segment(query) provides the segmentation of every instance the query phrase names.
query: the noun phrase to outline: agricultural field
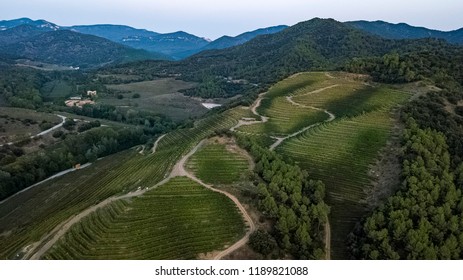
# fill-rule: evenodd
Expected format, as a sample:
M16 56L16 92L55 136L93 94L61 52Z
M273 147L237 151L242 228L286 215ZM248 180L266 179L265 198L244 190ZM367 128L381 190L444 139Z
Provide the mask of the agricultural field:
M204 182L208 184L219 185L229 185L244 179L250 169L249 160L236 145L222 138L212 138L191 157L187 164L187 168L193 171L196 176Z
M224 195L208 190L195 182L185 177L177 177L172 179L167 183L146 193L142 196L128 200L114 202L108 207L101 209L87 217L72 228L49 252L44 258L51 259L195 259L200 254L220 250L232 244L244 234L244 223L234 203Z
M258 134L272 136L285 136L293 133L311 124L323 121L328 118L324 112L310 108L306 108L294 105L287 101L286 97L300 91L311 91L327 84L326 79L323 73L317 73L310 75L304 73L284 80L271 87L265 95L257 109L257 113L268 118L268 122L240 127L239 131L252 134Z
M44 237L58 225L72 216L112 196L118 195L139 189L149 188L166 178L175 163L203 139L209 137L214 131L233 127L247 111L242 108L235 108L219 115L214 115L196 122L195 128L180 129L168 134L160 141L155 153L142 155L133 150L109 156L80 171L73 172L65 176L51 180L30 189L0 203L0 259L4 259L30 257L36 248L32 244Z
M38 112L31 110L18 108L4 107L0 107L0 145L11 142L13 142L24 139L37 134L41 132L46 125L48 128L60 123L61 119L57 116L52 114Z
M265 122L239 127L237 130L257 139L286 157L291 159L302 168L308 171L311 178L322 180L326 186L327 202L331 208L330 220L331 232L331 256L336 259L347 258L347 237L361 217L365 214L367 194L374 179L369 172L379 155L381 150L391 138L393 129L397 122L397 116L391 112L411 97L406 85L402 88L370 83L363 76L336 72L334 73L303 73L295 75L276 84L264 95L256 112L263 117ZM312 114L314 110L322 115L318 119ZM276 141L275 136L280 136L280 144L275 146Z
M146 110L166 115L175 120L183 120L192 117L196 117L202 115L208 111L202 106L200 101L185 96L178 92L183 89L189 89L196 84L168 78L170 79L162 79L151 81L137 82L125 84L110 85L106 85L108 89L112 90L114 94L109 94L99 97L98 102L116 106L129 107L136 107L139 109Z
M346 258L346 241L348 234L352 231L355 224L364 213L365 207L366 190L370 187L372 178L368 174L370 165L374 164L379 152L385 145L390 135L393 124L389 112L376 111L352 118L320 126L309 131L282 144L276 151L292 158L301 168L307 170L312 178L322 180L326 186L327 194L327 202L331 208L330 218L332 242L332 258Z

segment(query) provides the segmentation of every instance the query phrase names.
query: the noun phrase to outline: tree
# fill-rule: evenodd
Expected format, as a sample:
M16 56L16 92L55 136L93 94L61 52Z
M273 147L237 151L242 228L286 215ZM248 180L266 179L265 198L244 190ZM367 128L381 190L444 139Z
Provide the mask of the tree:
M277 244L273 237L265 231L261 229L258 229L258 230L254 232L250 235L249 244L252 249L257 252L263 254L261 255L267 256L271 253L277 248Z

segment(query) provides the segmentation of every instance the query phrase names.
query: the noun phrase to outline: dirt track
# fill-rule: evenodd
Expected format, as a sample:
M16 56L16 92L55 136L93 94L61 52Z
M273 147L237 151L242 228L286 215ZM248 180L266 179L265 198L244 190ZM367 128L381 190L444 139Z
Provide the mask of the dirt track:
M319 108L311 106L300 104L292 100L292 96L288 96L287 95L286 100L292 104L292 105L304 108L313 109L313 110L322 111L328 115L329 117L328 119L322 122L319 122L303 128L300 130L289 135L285 137L271 137L277 141L270 146L270 150L273 150L286 140L294 137L314 127L321 125L321 124L333 121L336 117L334 114L324 109ZM335 87L340 86L336 84L337 85L334 85L319 89L318 89L302 95L308 95L321 92Z
M34 243L29 251L22 259L27 259L38 260L75 224L84 218L97 210L106 206L113 202L118 200L131 198L140 196L149 190L150 190L166 183L173 177L169 176L154 186L153 187L135 191L121 196L115 197L111 197L83 211L67 220L56 227L48 234L39 240L38 242Z
M35 135L29 137L32 139L36 137L42 136L51 132L54 130L58 129L58 128L62 127L66 119L66 117L61 115L55 115L58 116L60 119L61 117L61 123L58 124L47 130L41 132ZM5 145L12 145L16 142L8 142L10 143L2 144L1 143L0 147L2 147Z
M327 221L325 225L325 258L326 260L330 260L331 258L331 231L329 219L327 216Z
M257 108L259 107L262 100L267 92L259 94L258 98L254 103L251 108L252 113L256 116L260 118L261 120L248 121L244 120L239 120L237 125L236 125L230 129L230 131L235 132L237 128L242 127L240 126L254 125L252 124L264 123L268 121L268 117L262 116L257 113ZM243 133L245 132L241 132L239 133Z
M159 137L158 138L153 145L152 150L152 154L154 154L160 141L167 135L165 134L164 134Z
M235 243L226 249L218 253L214 258L216 260L220 259L227 255L236 250L247 243L251 234L255 231L256 227L250 216L244 207L239 201L236 197L225 191L216 189L211 185L206 184L185 169L185 164L192 155L204 144L205 140L203 140L195 147L184 157L176 164L172 173L178 176L185 176L205 187L210 190L219 193L226 195L229 198L236 204L242 215L249 227L245 236Z
M185 176L211 190L225 195L231 199L237 206L246 222L250 226L245 236L237 242L225 250L219 253L215 257L215 259L219 259L237 249L247 243L250 235L255 229L255 225L251 218L237 198L227 192L213 188L212 186L206 184L187 171L184 167L187 161L203 144L205 140L202 140L199 144L194 147L191 151L177 162L168 177L163 180L152 187L115 197L111 197L83 211L60 224L49 233L36 242L28 246L27 252L22 259L32 259L36 260L41 258L72 226L80 221L85 217L117 200L126 199L141 196L146 192L168 182L172 177Z

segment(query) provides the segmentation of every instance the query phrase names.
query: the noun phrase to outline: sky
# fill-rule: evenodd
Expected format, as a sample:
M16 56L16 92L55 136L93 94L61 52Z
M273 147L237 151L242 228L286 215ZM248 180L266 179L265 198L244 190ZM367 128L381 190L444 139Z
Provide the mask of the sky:
M316 17L325 18L333 18L340 21L361 20L382 20L394 23L405 22L412 25L447 31L463 28L463 0L383 0L379 1L375 0L366 1L356 0L343 1L339 0L247 0L131 0L80 0L76 1L62 0L0 0L0 19L13 19L23 17L28 17L34 19L44 19L62 26L98 24L102 23L127 25L163 33L173 32L181 30L202 37L215 39L223 35L235 36L241 33L259 28L283 24L290 25Z

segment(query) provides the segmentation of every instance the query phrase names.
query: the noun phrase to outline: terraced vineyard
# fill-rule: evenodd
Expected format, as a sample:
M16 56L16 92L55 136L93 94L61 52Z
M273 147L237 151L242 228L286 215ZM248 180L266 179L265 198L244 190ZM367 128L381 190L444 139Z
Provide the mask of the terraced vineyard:
M257 110L258 113L269 118L268 122L245 126L240 127L239 131L254 134L263 134L275 136L282 136L290 134L299 130L311 124L323 121L328 117L322 112L313 109L297 107L286 101L286 96L294 92L302 90L306 90L310 91L320 85L326 84L326 78L323 73L310 74L304 73L282 81L271 88L266 94Z
M242 218L233 202L225 196L207 189L185 177L177 177L172 179L166 184L150 191L141 196L128 201L117 201L87 217L80 223L71 228L69 232L50 251L46 258L55 259L192 259L197 258L199 254L223 249L225 245L230 245L241 237L244 231L244 224Z
M228 129L235 125L245 111L243 108L235 108L220 115L212 116L197 122L194 128L178 130L168 134L160 141L156 153L143 156L138 154L133 151L111 156L100 161L90 168L47 182L22 193L0 205L0 259L29 257L36 248L30 245L42 238L61 223L73 215L109 197L134 190L150 187L164 179L181 156L185 154L201 140L207 137L216 130Z
M308 170L311 177L322 180L326 185L328 197L328 203L331 208L330 220L332 241L331 245L333 258L347 258L346 239L356 222L364 213L365 190L371 185L371 179L368 174L369 166L373 163L391 135L394 121L390 112L393 107L407 100L408 94L382 86L370 86L338 74L336 78L325 77L333 86L322 91L309 91L304 88L285 94L291 96L291 100L302 106L311 106L328 110L336 115L336 119L329 123L323 123L314 127L303 133L285 141L278 147L276 151L291 158L304 169Z
M322 180L326 185L329 204L331 208L330 220L331 226L332 245L333 251L331 255L335 258L346 258L346 237L352 230L355 224L364 212L365 190L370 186L372 178L368 176L369 165L373 163L379 151L386 143L393 125L387 112L376 111L367 114L318 127L298 137L289 140L280 147L277 151L291 157L302 168L308 170L311 177Z
M208 184L231 184L240 180L245 176L247 170L249 170L249 161L242 155L237 150L233 150L233 145L213 141L207 143L198 151L193 155L187 164L188 169L192 170L199 179Z
M281 134L280 126L295 129L306 127L287 137L282 137L269 146L276 147L276 151L291 158L302 168L308 170L311 178L323 180L327 188L328 202L331 207L330 221L332 257L341 259L348 257L346 239L356 223L364 213L366 193L373 179L368 174L371 166L390 137L395 121L391 113L392 109L409 98L410 94L381 85L371 85L365 82L361 76L344 73L302 73L279 82L266 93L257 112L264 117L268 117L268 121L241 127L237 131L245 132L251 136L269 143L269 137ZM309 114L314 110L324 114L324 119L318 120L307 115L302 122L304 110ZM293 132L289 129L286 133Z

